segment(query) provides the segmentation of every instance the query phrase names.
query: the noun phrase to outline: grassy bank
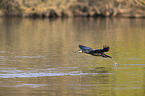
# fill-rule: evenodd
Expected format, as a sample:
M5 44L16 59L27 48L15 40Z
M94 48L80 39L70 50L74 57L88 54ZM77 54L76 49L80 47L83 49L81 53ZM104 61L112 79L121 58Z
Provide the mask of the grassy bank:
M116 16L125 17L145 17L145 1L143 0L0 0L0 16L13 16L32 17L73 17L77 16L92 17L96 17L100 16L105 17L112 17Z

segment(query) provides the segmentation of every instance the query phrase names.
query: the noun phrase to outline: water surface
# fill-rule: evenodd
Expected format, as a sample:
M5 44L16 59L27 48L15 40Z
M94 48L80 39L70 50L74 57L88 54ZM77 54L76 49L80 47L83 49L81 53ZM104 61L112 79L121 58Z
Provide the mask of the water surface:
M46 96L138 96L145 96L145 88L145 38L145 19L136 19L118 18L114 19L104 18L103 19L83 18L53 19L49 19L7 18L0 18L0 85L0 95L3 96ZM111 48L107 54L113 57L113 59L109 59L100 57L95 57L88 54L78 53L73 53L79 49L78 46L80 44L85 45L94 48L102 48L103 45L109 45Z

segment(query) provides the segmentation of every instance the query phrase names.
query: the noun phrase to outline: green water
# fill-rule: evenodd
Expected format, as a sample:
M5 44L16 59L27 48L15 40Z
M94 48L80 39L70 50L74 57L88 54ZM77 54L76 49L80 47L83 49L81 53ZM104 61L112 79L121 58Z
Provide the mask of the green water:
M145 19L110 18L97 19L89 18L82 18L54 19L32 19L24 18L26 19L18 18L0 18L0 85L0 96L145 96L145 31ZM92 56L88 54L82 53L74 53L73 51L79 50L78 45L80 44L84 45L95 49L100 48L104 45L110 46L110 51L105 54L112 56L112 59L105 58Z

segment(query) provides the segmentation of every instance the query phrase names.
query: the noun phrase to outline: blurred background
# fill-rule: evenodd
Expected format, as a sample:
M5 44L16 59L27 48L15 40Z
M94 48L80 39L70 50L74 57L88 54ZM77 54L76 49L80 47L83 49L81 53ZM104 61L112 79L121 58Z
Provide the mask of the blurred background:
M0 24L0 90L0 96L71 96L140 96L145 96L145 49L145 36L144 1L142 0L102 0L56 0L58 1L50 0L0 0L1 11ZM104 58L82 53L74 53L79 50L78 45L80 44L96 49L101 49L103 45L107 45L111 48L106 54L112 57L112 59L108 58ZM124 13L126 8L130 9L129 11ZM115 14L113 10L117 10Z
M0 16L4 16L4 15L8 16L12 16L31 17L70 17L74 16L93 17L99 17L97 16L106 17L110 16L112 17L116 16L125 17L145 17L145 1L143 0L102 0L0 0Z

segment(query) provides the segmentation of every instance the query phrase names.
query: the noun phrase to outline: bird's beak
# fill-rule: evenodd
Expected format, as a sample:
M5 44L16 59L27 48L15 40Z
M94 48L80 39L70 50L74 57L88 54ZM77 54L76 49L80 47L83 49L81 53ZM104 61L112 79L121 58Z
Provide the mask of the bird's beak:
M82 50L78 50L77 52L82 53Z

